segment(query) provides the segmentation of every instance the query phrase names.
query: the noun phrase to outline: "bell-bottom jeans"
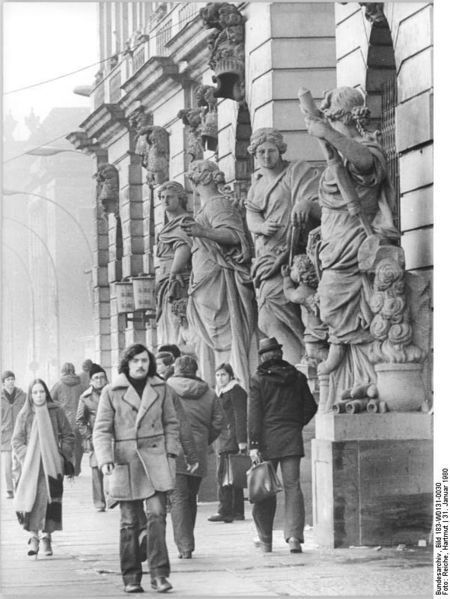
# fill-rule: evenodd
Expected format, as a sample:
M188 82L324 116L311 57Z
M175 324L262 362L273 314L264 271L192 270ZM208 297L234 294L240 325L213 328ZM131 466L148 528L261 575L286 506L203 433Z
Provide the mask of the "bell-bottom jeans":
M284 535L286 542L291 537L296 537L302 544L304 541L304 532L305 512L303 496L300 485L300 456L289 456L270 460L276 470L279 463L284 490L285 497L284 514ZM254 503L252 513L255 524L260 540L267 544L272 544L272 533L277 501L276 495L260 502Z
M195 547L194 530L197 512L197 497L201 481L201 477L177 473L175 488L171 496L171 514L173 527L174 539L180 553L183 552L194 551Z
M157 576L167 577L170 573L170 565L166 542L166 492L157 492L152 496L144 500L126 501L120 501L120 558L121 570L124 584L140 584L142 576L142 570L139 547L139 533L141 529L142 522L146 520L147 526L147 557L151 579Z

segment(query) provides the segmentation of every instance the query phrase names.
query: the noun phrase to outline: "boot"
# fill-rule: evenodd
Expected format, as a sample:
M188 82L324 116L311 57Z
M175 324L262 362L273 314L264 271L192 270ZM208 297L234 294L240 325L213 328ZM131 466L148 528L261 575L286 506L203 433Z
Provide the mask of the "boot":
M42 541L43 549L43 554L46 556L52 556L53 554L51 543L51 538L48 536L43 536L41 540Z
M29 539L28 543L29 547L28 552L28 556L37 556L37 555L39 551L39 538L35 536L33 536Z

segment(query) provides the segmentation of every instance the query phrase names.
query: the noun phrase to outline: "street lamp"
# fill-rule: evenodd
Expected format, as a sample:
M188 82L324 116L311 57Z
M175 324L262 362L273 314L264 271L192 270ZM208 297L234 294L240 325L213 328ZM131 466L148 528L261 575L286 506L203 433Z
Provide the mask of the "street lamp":
M33 373L33 378L36 378L36 372L38 365L36 358L36 327L35 304L35 297L33 287L33 282L30 274L26 264L17 251L10 246L3 240L3 245L14 254L19 262L22 266L28 280L29 284L31 299L31 309L32 331L32 361L30 367Z
M3 195L8 196L18 195L27 196L33 196L48 202L58 207L66 213L74 223L78 229L81 233L85 241L89 251L90 256L92 262L93 256L92 249L88 238L82 226L72 213L63 206L50 198L37 193L21 190L17 190L3 189Z
M49 249L43 238L33 229L20 221L13 218L4 216L4 219L15 223L25 228L33 234L41 243L45 249L50 261L55 281L55 308L56 330L56 346L57 366L59 369L60 363L60 320L59 297L59 288L56 265Z

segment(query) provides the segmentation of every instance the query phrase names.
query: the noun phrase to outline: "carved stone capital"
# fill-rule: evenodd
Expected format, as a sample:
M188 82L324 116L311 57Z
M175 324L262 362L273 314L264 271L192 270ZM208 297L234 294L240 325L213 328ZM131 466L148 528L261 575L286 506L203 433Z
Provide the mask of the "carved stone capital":
M101 204L105 215L114 214L117 218L119 215L119 174L117 169L113 164L106 163L100 167L96 174L97 186L97 201Z
M208 64L215 73L213 80L217 85L214 95L218 98L228 98L239 102L243 100L245 95L245 35L244 18L236 6L228 3L209 2L200 12L204 27L213 30L208 39L208 45L210 52L210 59Z

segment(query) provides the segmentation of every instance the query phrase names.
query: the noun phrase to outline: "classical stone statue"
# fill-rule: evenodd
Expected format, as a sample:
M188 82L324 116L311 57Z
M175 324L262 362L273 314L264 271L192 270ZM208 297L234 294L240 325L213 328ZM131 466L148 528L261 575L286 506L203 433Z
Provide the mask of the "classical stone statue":
M248 358L252 339L256 325L256 309L253 286L250 275L251 252L242 217L230 200L220 189L226 180L216 163L209 161L194 161L189 166L188 177L199 197L201 206L193 222L182 223L182 227L193 240L192 257L192 268L187 315L191 332L197 336L196 350L201 364L203 377L210 382L214 382L214 367L223 362L229 362L244 386L248 387L249 373Z
M327 166L320 179L319 199L322 210L320 231L321 237L318 259L321 274L318 289L320 318L327 327L330 346L328 358L318 366L319 375L329 375L329 397L327 403L328 410L337 399L346 398L350 389L354 398L357 389L373 390L377 377L374 367L374 361L417 362L423 359L423 352L410 344L412 335L405 299L403 250L395 245L399 239L399 233L394 226L392 215L393 206L391 188L387 173L386 157L374 134L367 132L365 128L369 114L361 91L348 87L343 87L328 91L319 111L315 106L308 91L301 88L299 96L308 132L319 139L327 158ZM389 351L398 355L392 361L386 356ZM374 395L362 394L358 396L367 400ZM390 344L379 345L386 339ZM384 358L379 358L384 349Z
M189 281L191 269L191 254L192 240L182 228L182 223L194 223L193 218L187 213L187 194L182 185L174 181L169 181L162 184L158 191L158 196L164 208L167 221L157 236L156 254L159 266L156 282L157 304L157 322L158 344L168 344L185 345L189 343L189 334L186 313Z
M304 352L303 331L299 307L288 300L283 291L282 265L288 263L290 252L301 253L301 244L305 247L308 232L320 223L320 210L317 198L319 177L316 170L303 161L287 162L281 157L287 148L280 131L272 128L261 128L253 133L248 150L255 158L260 168L249 191L246 203L248 227L254 238L255 258L252 268L254 284L257 290L259 327L263 333L269 337L276 337L283 346L283 351L287 361L295 364L299 362ZM301 233L300 238L294 234L294 229Z
M187 149L186 153L190 156L191 161L198 160L203 158L203 148L201 136L201 128L203 113L203 108L192 108L190 109L183 109L179 111L177 115L188 128L187 139Z
M163 127L157 126L149 126L145 134L145 142L140 151L142 158L142 165L148 170L147 181L150 186L158 185L168 180L169 176L169 162L170 158L169 149L169 134Z
M192 108L184 109L180 110L177 115L187 127L187 153L190 157L191 161L203 159L203 150L215 151L217 149L218 131L217 99L213 96L214 90L213 86L199 85L195 90L194 95L197 106Z
M101 204L105 215L110 214L115 214L117 217L119 213L119 174L117 168L113 165L108 163L101 166L96 174L97 186L97 199Z

